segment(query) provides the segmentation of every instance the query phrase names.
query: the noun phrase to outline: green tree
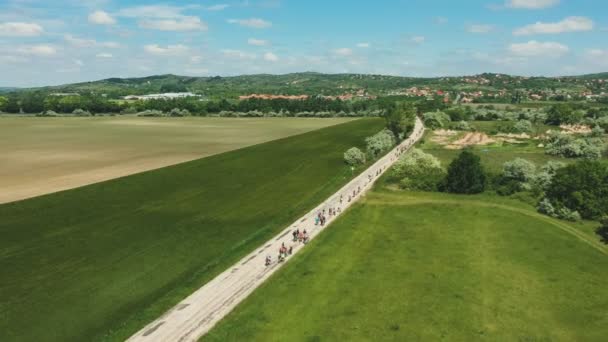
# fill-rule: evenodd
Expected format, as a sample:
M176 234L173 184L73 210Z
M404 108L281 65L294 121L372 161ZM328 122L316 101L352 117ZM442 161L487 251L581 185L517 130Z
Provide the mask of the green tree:
M394 103L387 108L385 115L386 126L397 138L405 138L413 129L415 124L416 108L410 103Z
M8 101L8 99L6 97L0 96L0 112L6 111L5 110L5 106Z
M546 193L548 199L557 207L565 207L571 210L579 212L583 218L590 219L597 219L608 213L608 167L605 162L597 161L584 160L557 170Z
M448 173L445 186L447 191L451 193L468 194L474 194L483 192L485 190L486 176L485 172L481 163L480 157L469 150L464 150L450 165L448 169Z
M351 166L355 166L363 164L366 162L366 157L364 153L358 148L356 147L352 147L344 153L344 160L347 164Z

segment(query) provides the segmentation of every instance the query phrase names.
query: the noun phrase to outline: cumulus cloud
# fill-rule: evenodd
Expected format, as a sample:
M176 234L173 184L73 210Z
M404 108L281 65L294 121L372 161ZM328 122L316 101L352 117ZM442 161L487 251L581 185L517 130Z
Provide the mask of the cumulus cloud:
M120 44L113 42L98 42L93 39L89 39L79 38L69 34L64 35L64 40L69 44L76 47L97 47L112 48L116 48L120 47Z
M154 20L146 19L139 22L139 27L147 29L152 29L164 31L205 31L209 28L206 23L200 20L200 18L193 16L184 16L184 17L172 19L164 19Z
M39 44L37 45L28 45L17 48L17 52L27 55L40 56L51 56L56 54L57 50L54 46L46 44Z
M542 9L552 7L559 4L561 0L506 0L505 6L509 8L522 9Z
M340 48L333 50L333 54L337 56L340 56L345 57L350 56L353 54L353 50L350 48Z
M514 43L509 46L509 52L515 56L526 57L559 57L564 55L569 52L569 47L565 45L559 43L553 42L540 42L533 40L526 43Z
M116 23L116 20L106 12L105 11L97 10L89 15L87 20L91 23L101 25L112 25Z
M251 60L256 59L257 55L249 53L238 50L226 49L223 50L221 50L222 54L226 57L236 59L247 60Z
M467 26L467 31L471 33L481 34L488 33L494 30L494 26L492 25L478 24L474 24Z
M522 35L545 34L555 34L569 32L589 31L593 29L594 23L591 19L584 17L576 17L568 17L561 21L554 23L548 23L538 22L515 30L513 34L518 36Z
M279 57L275 54L271 52L266 52L268 53L265 53L263 58L264 58L265 61L273 62L277 62L279 59Z
M269 44L270 43L266 40L257 39L253 38L249 38L251 39L248 39L248 44L254 46L268 46Z
M160 18L164 19L169 18L177 18L182 16L181 12L185 8L176 6L164 5L142 5L144 6L139 6L124 8L118 11L117 15L122 17L135 18Z
M358 43L356 46L359 48L368 48L370 47L370 43L364 42L360 42L362 43Z
M6 23L0 23L0 36L28 37L29 36L38 36L44 32L44 29L39 25L35 23L17 22L8 22Z
M225 9L229 7L229 5L227 4L218 4L210 6L204 8L205 10L210 11L220 11Z
M241 26L259 29L271 27L273 23L257 18L252 18L248 19L229 19L227 22L231 24L237 24Z
M169 45L165 47L162 47L156 44L144 45L144 51L151 54L156 55L170 56L183 55L189 51L189 47L180 44L174 45Z
M107 59L113 58L113 55L110 53L99 53L95 56L98 58L102 58Z

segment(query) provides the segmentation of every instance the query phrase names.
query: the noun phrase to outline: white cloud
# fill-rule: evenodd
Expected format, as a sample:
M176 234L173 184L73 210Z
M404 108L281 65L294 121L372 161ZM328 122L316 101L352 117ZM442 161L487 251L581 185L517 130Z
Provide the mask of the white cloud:
M518 36L522 35L545 34L555 34L567 32L572 32L589 31L593 29L594 23L591 19L584 17L568 17L561 21L554 23L547 23L539 22L514 30L513 34Z
M102 25L112 25L116 23L116 20L106 12L104 11L99 10L92 13L88 16L88 20L90 23Z
M160 18L164 19L171 18L177 18L182 16L181 12L185 8L180 7L165 5L145 5L141 6L138 6L121 9L116 15L123 17L136 18Z
M360 42L362 43L358 43L356 46L359 48L368 48L370 47L370 43L364 42Z
M248 44L254 46L266 46L270 45L268 41L266 40L257 39L253 38L249 38L251 39L248 39Z
M229 5L227 4L218 4L210 6L204 8L205 10L210 11L220 11L225 9L229 7Z
M96 46L108 48L116 48L120 47L120 44L113 42L98 42L92 39L85 39L76 37L70 34L64 35L64 40L68 43L73 46L82 48L85 47L96 47Z
M552 7L560 3L560 0L507 0L505 6L509 8L522 9L542 9Z
M494 26L492 25L478 24L472 24L467 27L467 31L471 33L475 33L480 34L488 33L494 30Z
M162 55L169 56L183 55L189 51L189 47L180 44L174 45L169 45L166 47L162 47L156 44L152 44L144 46L144 50L148 53L155 55Z
M230 58L246 60L252 60L257 58L258 57L254 54L247 53L239 50L224 49L226 50L221 50L222 54L226 57Z
M139 22L139 27L147 29L152 29L164 31L205 31L209 28L206 23L200 20L200 18L192 16L186 16L174 19L170 19L152 20L146 19Z
M113 58L113 55L110 53L99 53L95 56L98 58L102 58L107 59Z
M266 53L265 53L263 58L264 58L265 61L273 62L277 62L279 59L279 57L273 53L272 52L268 52Z
M510 44L509 49L510 53L516 56L525 57L559 57L569 52L568 46L559 43L553 42L540 42L532 40L526 43L520 43Z
M271 27L273 23L257 18L251 18L249 19L230 19L226 22L233 24L239 24L237 25L253 28L259 29Z
M51 56L56 54L57 50L55 47L47 44L41 44L37 45L32 45L22 46L17 49L17 52L28 55L43 56Z
M608 60L608 50L596 49L590 49L586 51L587 56L598 58L600 58Z
M434 22L439 25L443 25L448 23L448 18L439 16L434 18Z
M411 38L411 42L416 43L414 44L419 44L424 43L426 39L425 38L424 36L415 36Z
M353 50L350 48L339 48L334 50L333 49L333 54L339 56L345 57L350 56L353 54Z
M39 25L35 23L17 22L8 22L6 23L0 23L0 36L13 36L17 37L38 36L44 32L44 29Z
M76 59L74 61L75 64L79 66L79 67L84 66L84 62L82 60Z
M203 58L201 57L203 56L194 55L196 56L191 56L190 58L190 62L196 64L201 62Z

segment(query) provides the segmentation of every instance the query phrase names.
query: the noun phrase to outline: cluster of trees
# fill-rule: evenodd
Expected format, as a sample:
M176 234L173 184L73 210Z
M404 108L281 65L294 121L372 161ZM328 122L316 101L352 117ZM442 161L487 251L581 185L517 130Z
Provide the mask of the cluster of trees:
M400 188L408 190L431 191L438 191L446 175L446 172L441 165L441 163L437 158L418 149L415 148L396 162L388 174L387 181L397 183Z
M575 158L600 159L605 149L605 145L604 140L600 137L587 136L583 137L578 137L558 132L552 132L546 137L545 151L547 154L569 158Z

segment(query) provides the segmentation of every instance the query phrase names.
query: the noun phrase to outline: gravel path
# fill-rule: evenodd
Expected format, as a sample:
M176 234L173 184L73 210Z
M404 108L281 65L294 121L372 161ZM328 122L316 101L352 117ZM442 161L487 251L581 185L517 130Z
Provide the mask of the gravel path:
M337 217L369 190L380 175L388 169L402 153L406 151L423 136L424 130L422 122L417 118L415 129L411 136L325 201L270 240L209 282L157 319L128 339L128 341L196 341L208 331L277 270L290 260L290 255L285 262L278 263L277 258L279 250L283 243L288 247L293 247L293 255L303 248L304 244L293 241L292 232L297 229L306 231L312 240ZM324 226L315 225L315 216L325 210L327 221ZM342 210L334 216L327 215L330 208ZM265 259L269 254L272 258L272 264L265 267Z

